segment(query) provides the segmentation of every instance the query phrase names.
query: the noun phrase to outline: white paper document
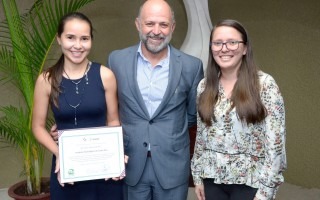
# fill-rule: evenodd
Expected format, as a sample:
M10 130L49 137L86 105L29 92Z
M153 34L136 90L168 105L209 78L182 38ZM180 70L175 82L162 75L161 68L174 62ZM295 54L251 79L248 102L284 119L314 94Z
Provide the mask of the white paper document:
M63 183L108 178L125 176L124 154L123 145L122 127L96 127L94 128L73 129L63 130L59 130L59 152L60 170L61 182Z

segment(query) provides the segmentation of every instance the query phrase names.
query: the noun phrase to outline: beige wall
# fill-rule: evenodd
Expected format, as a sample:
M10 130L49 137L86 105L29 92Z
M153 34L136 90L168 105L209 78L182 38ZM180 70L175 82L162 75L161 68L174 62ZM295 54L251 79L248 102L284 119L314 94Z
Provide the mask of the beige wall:
M319 150L320 139L318 135L320 115L320 88L320 82L317 78L320 74L320 16L319 12L320 1L316 0L303 1L297 0L274 0L266 1L248 0L244 1L232 0L223 1L209 0L211 19L214 24L218 19L229 18L236 19L243 23L249 32L254 46L255 57L261 69L273 76L279 85L284 97L286 108L288 169L285 174L286 182L306 187L313 187L320 188L320 171L316 169L320 167ZM91 54L91 59L105 64L106 58L110 51L138 43L138 36L134 24L134 18L136 17L139 5L143 0L130 1L126 0L97 0L81 10L91 18L95 28L94 49ZM21 168L20 155L11 149L0 149L0 188L7 187L18 180ZM187 28L186 16L182 0L171 0L176 15L177 25L173 38L172 44L179 48L185 36ZM15 92L5 87L1 87L1 93L0 104L18 103ZM22 1L26 9L33 0ZM50 161L47 161L45 170L48 175ZM1 6L0 8L0 17L3 19Z

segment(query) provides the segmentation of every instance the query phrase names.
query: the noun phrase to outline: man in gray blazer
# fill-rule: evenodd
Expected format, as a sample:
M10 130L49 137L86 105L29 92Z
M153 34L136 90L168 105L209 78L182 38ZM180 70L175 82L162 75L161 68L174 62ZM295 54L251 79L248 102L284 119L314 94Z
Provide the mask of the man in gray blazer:
M174 13L166 1L160 0L147 0L141 7L135 23L141 39L140 44L121 50L112 51L108 59L108 65L116 76L118 88L119 114L124 133L125 154L129 156L129 161L126 167L126 191L129 200L183 200L187 199L190 162L188 128L196 123L196 89L199 82L203 77L202 63L199 59L186 54L169 45L175 26Z

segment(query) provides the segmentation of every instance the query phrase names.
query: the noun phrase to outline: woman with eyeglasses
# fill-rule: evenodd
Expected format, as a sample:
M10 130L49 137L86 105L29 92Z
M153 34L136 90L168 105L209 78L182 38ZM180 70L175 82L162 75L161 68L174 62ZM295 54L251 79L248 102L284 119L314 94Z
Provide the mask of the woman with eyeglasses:
M273 200L280 185L284 181L283 172L286 168L285 135L285 111L283 99L275 80L268 74L261 71L254 63L252 49L247 32L241 24L234 20L222 20L213 28L210 39L210 53L206 76L198 85L198 111L197 134L194 153L191 166L195 189L198 200Z

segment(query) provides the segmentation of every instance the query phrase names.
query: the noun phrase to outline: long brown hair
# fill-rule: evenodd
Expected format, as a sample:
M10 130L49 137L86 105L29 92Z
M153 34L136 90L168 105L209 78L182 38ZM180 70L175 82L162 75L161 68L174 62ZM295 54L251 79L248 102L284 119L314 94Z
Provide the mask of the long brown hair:
M61 82L62 78L64 63L64 55L62 54L56 63L45 71L44 75L49 81L50 79L51 87L51 91L50 98L56 107L58 107L58 97L60 93L61 92L59 87ZM67 21L74 19L79 19L85 21L89 24L90 28L90 35L92 39L93 37L93 29L92 24L88 17L81 13L77 12L74 12L67 14L61 18L58 26L57 33L57 37L61 37L61 35L64 31L64 28Z
M260 86L258 74L258 68L254 63L252 47L248 37L247 31L245 29L240 23L234 20L227 19L218 22L211 32L210 41L212 41L213 33L217 27L225 26L234 28L240 33L243 41L247 48L246 54L243 55L241 65L238 72L238 77L233 89L231 99L232 105L230 110L235 107L238 116L242 122L254 124L263 121L266 116L267 112L260 98ZM208 65L206 71L206 78L205 89L200 95L198 101L198 111L201 119L207 126L211 126L212 124L211 120L217 121L214 113L214 109L219 99L219 81L220 67L213 58L213 54L210 45L209 50L209 54Z

